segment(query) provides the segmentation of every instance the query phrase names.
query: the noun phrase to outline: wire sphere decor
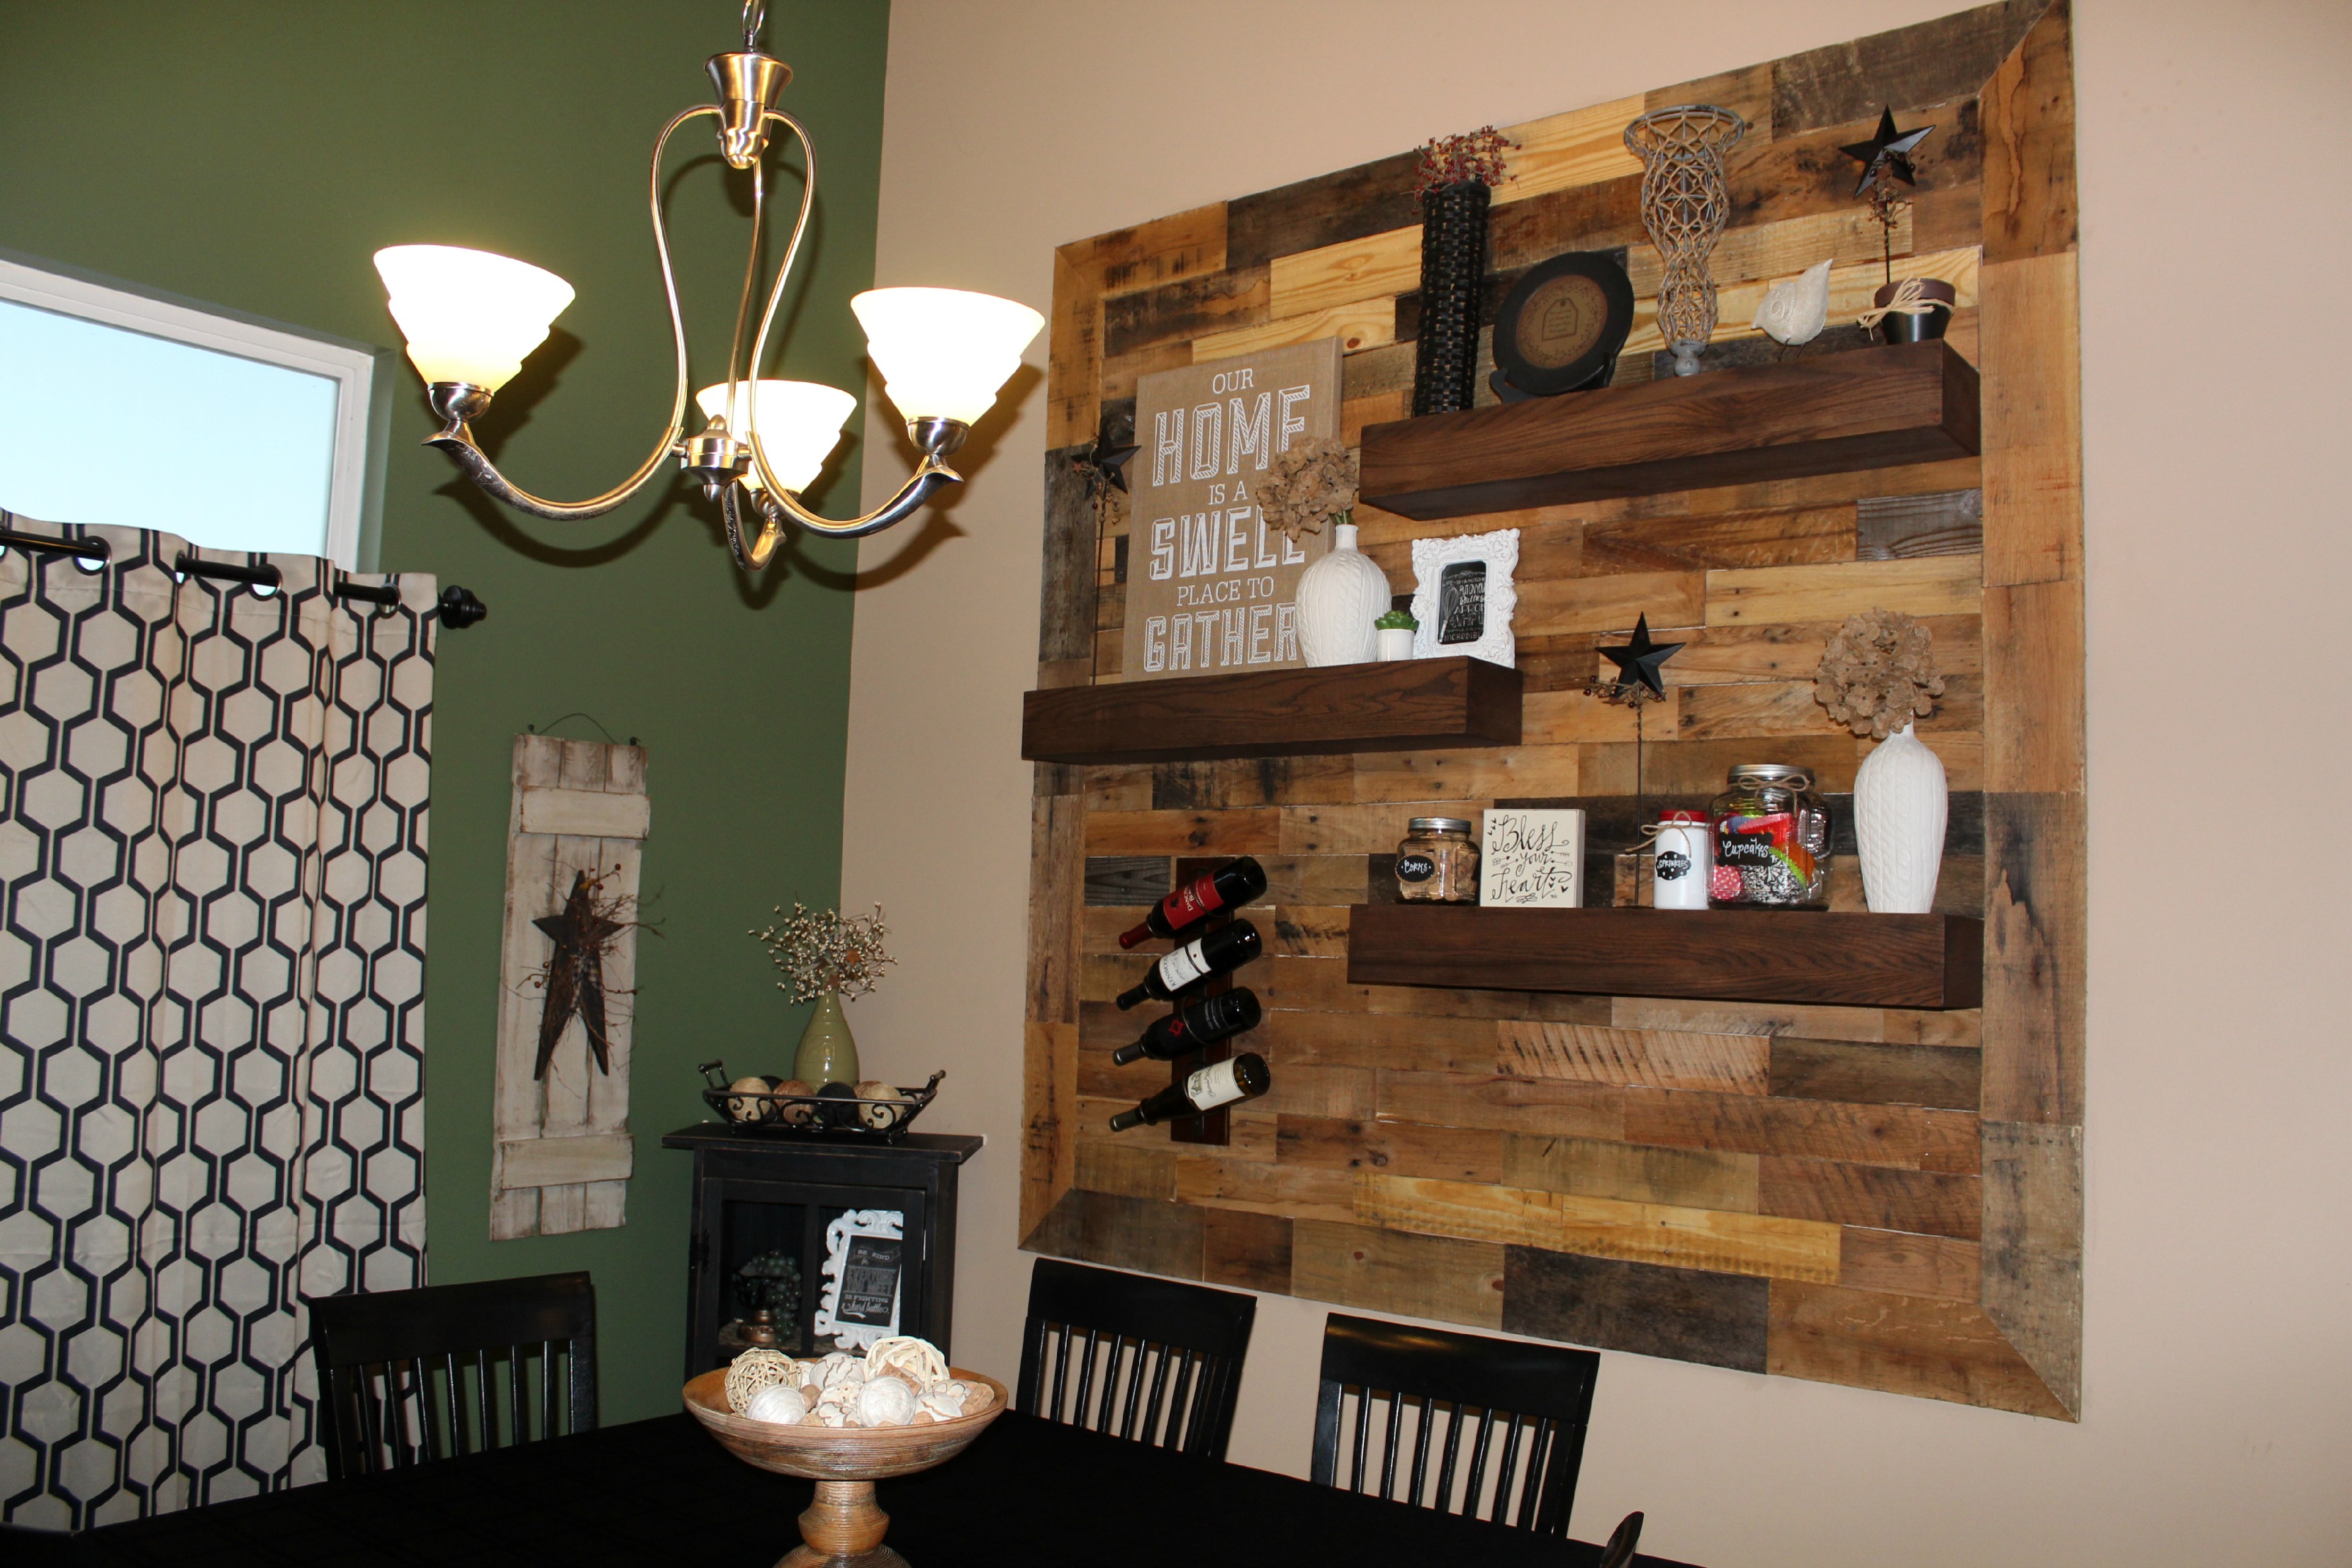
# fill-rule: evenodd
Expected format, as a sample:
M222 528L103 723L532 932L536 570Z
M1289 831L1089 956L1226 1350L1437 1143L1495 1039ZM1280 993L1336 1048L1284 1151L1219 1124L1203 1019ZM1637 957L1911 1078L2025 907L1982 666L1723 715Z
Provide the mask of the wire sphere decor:
M1654 110L1632 121L1624 132L1625 143L1645 164L1641 195L1643 222L1664 261L1658 307L1658 328L1673 353L1676 375L1695 374L1717 321L1716 290L1708 265L1712 250L1726 226L1730 207L1722 157L1744 137L1748 123L1735 110L1709 105L1683 105Z

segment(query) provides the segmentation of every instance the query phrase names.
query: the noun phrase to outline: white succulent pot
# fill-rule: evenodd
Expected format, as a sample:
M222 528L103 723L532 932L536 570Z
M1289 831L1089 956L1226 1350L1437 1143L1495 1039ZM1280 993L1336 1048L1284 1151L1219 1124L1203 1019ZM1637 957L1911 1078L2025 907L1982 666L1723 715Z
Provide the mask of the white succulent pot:
M1319 667L1370 661L1375 658L1377 640L1376 618L1391 608L1391 584L1380 568L1355 547L1359 531L1352 522L1336 525L1334 548L1306 569L1299 578L1297 599L1297 625L1300 648L1308 665Z
M1407 660L1413 657L1413 647L1416 633L1413 627L1377 627L1377 658L1381 661Z
M1945 766L1906 725L1874 749L1859 768L1853 788L1857 838L1868 910L1881 913L1927 913L1932 910L1947 830L1948 794Z

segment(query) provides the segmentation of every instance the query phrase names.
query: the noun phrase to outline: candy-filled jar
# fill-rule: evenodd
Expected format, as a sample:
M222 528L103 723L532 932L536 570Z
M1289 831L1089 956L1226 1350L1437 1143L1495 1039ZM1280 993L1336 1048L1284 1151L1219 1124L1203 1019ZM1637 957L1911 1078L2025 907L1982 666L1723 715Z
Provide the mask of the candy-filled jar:
M1709 885L1710 902L1716 908L1827 909L1830 900L1830 817L1805 769L1780 764L1742 764L1731 768L1726 792L1713 801L1709 815L1713 841L1713 865Z

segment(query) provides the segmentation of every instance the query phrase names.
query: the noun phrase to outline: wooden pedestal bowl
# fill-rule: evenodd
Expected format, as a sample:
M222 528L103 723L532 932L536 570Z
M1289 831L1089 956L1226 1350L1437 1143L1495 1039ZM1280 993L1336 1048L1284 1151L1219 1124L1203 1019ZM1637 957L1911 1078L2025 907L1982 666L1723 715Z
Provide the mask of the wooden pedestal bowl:
M776 1568L903 1568L906 1561L882 1543L889 1520L875 1502L874 1480L933 1468L961 1452L1007 1407L1007 1390L993 1379L962 1369L951 1369L951 1376L989 1395L985 1407L951 1420L890 1427L828 1427L812 1422L785 1426L752 1420L731 1412L725 1394L725 1367L698 1375L684 1387L684 1405L732 1455L760 1468L816 1480L815 1499L798 1519L803 1543L781 1560Z

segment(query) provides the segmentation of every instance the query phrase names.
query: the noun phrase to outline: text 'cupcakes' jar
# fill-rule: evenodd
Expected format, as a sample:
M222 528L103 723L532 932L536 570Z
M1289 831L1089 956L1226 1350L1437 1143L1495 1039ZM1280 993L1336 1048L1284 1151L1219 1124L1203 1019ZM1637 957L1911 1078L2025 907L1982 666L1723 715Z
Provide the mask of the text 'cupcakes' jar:
M1401 900L1473 903L1477 896L1478 846L1473 837L1474 825L1468 820L1435 816L1409 818L1407 837L1400 844L1395 868Z
M1744 764L1731 768L1726 792L1712 802L1709 816L1714 846L1709 900L1714 908L1827 909L1830 899L1830 821L1828 810L1804 769L1780 764Z

